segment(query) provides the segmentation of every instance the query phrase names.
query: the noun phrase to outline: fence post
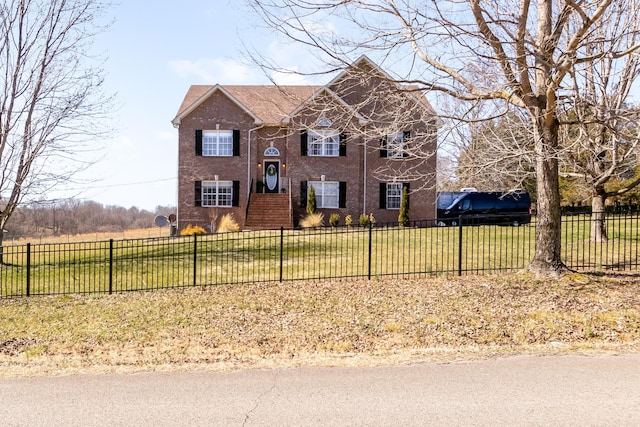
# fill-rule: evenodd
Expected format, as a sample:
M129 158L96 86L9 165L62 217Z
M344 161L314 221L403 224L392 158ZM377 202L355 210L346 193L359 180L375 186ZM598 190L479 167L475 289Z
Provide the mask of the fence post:
M372 223L373 222L369 221L369 232L368 253L368 277L369 281L371 279L372 259Z
M283 231L284 229L281 225L280 232L280 269L279 282L282 283L283 279Z
M26 256L26 296L29 297L30 295L30 280L31 258L31 243L27 243L26 250L27 251Z
M197 235L195 232L193 235L193 285L196 286L197 284Z
M462 220L462 216L460 216L458 222L458 231L459 229L458 238L458 276L462 276L462 267L463 245L463 235Z
M113 282L113 246L114 240L110 238L109 243L109 276L108 280L109 288L109 294L112 294Z

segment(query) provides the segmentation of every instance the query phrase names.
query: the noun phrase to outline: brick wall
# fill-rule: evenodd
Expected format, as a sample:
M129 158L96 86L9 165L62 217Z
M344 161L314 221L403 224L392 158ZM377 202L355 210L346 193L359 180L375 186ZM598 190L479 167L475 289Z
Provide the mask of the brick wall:
M256 192L256 182L264 179L264 161L279 160L281 186L292 195L295 224L307 213L301 205L301 181L320 181L323 174L326 181L346 182L345 208L322 209L327 224L331 213L339 213L343 224L345 215L350 214L356 223L360 213L372 213L378 222L395 222L398 218L399 210L380 209L380 182L391 182L395 175L401 183L405 180L407 171L414 167L427 178L410 183L410 220L435 218L436 127L432 115L420 107L406 116L408 121L407 129L415 135L421 134L422 151L431 151L435 154L429 159L389 159L380 157L380 139L385 130L383 120L364 122L358 114L329 93L321 94L291 117L289 126L265 126L256 130L255 118L224 95L222 91L217 91L192 112L181 120L179 131L178 225L181 230L188 224L205 226L211 223L212 217L232 212L240 227L244 226L248 192L251 181ZM330 128L346 133L346 155L334 157L303 156L301 150L300 129L320 129L318 122L319 118L327 119L331 123ZM211 157L195 156L195 130L215 130L217 125L221 130L240 130L240 155L231 157ZM195 181L213 181L216 174L222 181L240 181L238 206L230 208L195 207ZM333 89L355 104L360 101L360 107L374 117L382 118L389 114L383 105L367 106L367 94L380 89L386 83L380 79L363 80L359 86L352 79L346 78L335 83ZM280 152L279 157L268 157L264 155L266 149L272 146ZM251 128L251 148L249 153L248 141ZM376 176L374 171L386 171Z
M193 112L182 119L179 129L178 170L178 229L183 229L188 224L205 226L211 223L211 216L216 214L220 216L230 212L242 228L244 223L247 195L247 166L248 156L247 147L248 129L254 128L254 119L220 92L216 92ZM221 181L240 181L239 195L240 199L237 207L225 208L195 207L195 181L213 181L216 174ZM218 125L220 130L240 130L240 156L218 157L196 156L195 145L195 136L196 130L215 130Z

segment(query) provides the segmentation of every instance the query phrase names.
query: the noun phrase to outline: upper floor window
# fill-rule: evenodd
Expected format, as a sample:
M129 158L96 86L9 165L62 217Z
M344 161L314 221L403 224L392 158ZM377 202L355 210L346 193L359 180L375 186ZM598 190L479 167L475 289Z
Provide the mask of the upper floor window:
M399 158L408 157L407 146L407 141L410 135L410 131L404 131L406 132L401 132L387 135L382 141L381 144L380 157L391 158Z
M404 153L404 133L397 133L395 134L387 135L387 158L402 158Z
M310 156L339 156L340 142L339 132L335 130L308 130L308 149L307 154Z
M203 131L203 139L202 156L233 156L233 132L230 130L215 130L213 131Z
M197 156L216 156L221 157L236 156L240 156L240 130L196 130L195 135L195 150Z
M300 130L301 142L301 156L343 157L347 155L347 134L332 130Z

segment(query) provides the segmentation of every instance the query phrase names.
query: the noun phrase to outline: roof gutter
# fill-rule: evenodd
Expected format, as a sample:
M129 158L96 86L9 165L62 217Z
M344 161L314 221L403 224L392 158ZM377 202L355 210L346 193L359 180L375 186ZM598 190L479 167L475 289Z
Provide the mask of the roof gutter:
M263 122L258 126L253 128L248 131L248 141L247 158L248 156L247 165L247 186L248 184L247 193L247 201L251 191L251 169L252 171L251 164L251 142L252 132L260 129L265 126Z

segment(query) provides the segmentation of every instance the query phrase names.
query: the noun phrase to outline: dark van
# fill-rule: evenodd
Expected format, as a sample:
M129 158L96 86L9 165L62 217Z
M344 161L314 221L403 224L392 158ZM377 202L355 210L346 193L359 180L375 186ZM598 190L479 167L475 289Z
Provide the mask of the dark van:
M516 191L512 192L443 192L438 194L437 205L437 225L458 225L458 221L462 220L462 224L476 225L483 224L509 224L515 226L531 223L531 202L529 194L523 191Z

